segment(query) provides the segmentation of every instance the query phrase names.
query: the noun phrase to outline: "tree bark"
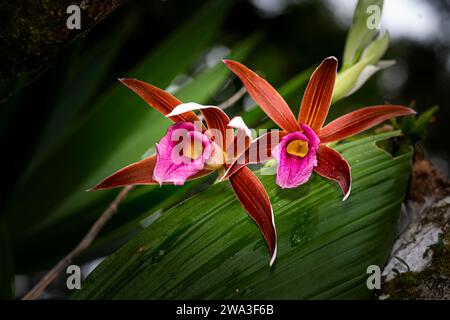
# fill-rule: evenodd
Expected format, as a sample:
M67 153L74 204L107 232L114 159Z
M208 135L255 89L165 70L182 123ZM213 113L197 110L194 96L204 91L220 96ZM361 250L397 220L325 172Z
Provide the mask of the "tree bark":
M14 1L1 1L0 6L0 82L14 78L24 73L30 73L38 71L47 65L55 56L61 48L81 34L86 34L97 24L108 16L127 0L18 0ZM66 12L68 5L77 4L81 10L81 30L69 30L66 26L66 21L69 16Z
M374 295L380 299L450 299L450 180L436 169L430 161L426 160L420 150L416 150L412 176L407 199L403 214L406 218L407 224L400 234L392 250L390 260L383 273L385 275L381 289Z

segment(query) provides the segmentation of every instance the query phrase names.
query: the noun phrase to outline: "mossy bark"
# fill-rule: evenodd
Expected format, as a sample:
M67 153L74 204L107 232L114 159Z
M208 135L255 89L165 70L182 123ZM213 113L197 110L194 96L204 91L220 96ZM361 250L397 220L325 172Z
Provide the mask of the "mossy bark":
M109 15L126 0L18 0L14 1L4 1L0 3L0 81L14 78L21 74L37 71L49 63L63 46L81 34L87 33L98 23ZM81 30L69 30L66 26L66 21L69 16L66 12L68 5L77 4L81 10Z
M399 273L395 278L389 281L383 280L382 289L375 293L375 298L386 299L443 299L450 300L450 180L436 169L431 162L423 158L422 152L416 152L412 177L409 189L408 201L412 201L419 204L432 200L432 206L424 206L425 209L421 212L420 225L427 225L431 223L443 231L439 235L439 241L435 244L431 246L425 251L424 256L432 255L431 261L426 268L419 272L408 271L403 273Z
M438 243L430 248L433 254L433 258L429 266L424 270L420 272L410 272L401 273L394 279L383 284L383 289L377 293L377 297L384 296L392 300L405 299L427 299L450 300L450 233L442 235Z

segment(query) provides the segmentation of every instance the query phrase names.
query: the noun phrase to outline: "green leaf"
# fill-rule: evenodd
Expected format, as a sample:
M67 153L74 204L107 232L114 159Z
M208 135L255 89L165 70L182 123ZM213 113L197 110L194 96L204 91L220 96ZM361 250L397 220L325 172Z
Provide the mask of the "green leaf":
M417 116L414 125L414 133L423 136L428 128L430 124L434 119L435 115L439 110L439 106L434 106Z
M36 148L37 152L33 158L33 162L40 158L41 153L45 153L52 144L56 142L64 130L77 115L82 108L86 108L88 103L98 94L98 90L111 68L113 63L129 37L132 33L136 23L139 13L133 10L123 18L115 28L103 39L80 58L82 45L78 45L78 48L73 48L74 53L72 54L70 64L61 85L54 103L53 111L44 129L44 131Z
M291 299L368 298L371 294L366 285L368 265L383 266L395 237L395 228L411 169L411 151L396 158L376 147L376 142L397 136L400 132L392 132L356 139L336 147L352 165L353 183L352 193L347 201L342 202L342 194L336 184L315 175L309 183L295 189L280 189L275 185L273 176L260 176L267 189L273 205L278 233L278 257L272 269L268 265L269 258L267 248L257 227L241 208L228 183L218 183L168 211L120 249L101 263L82 285L82 289L72 296L76 299L174 299L196 298Z
M216 65L200 74L192 81L176 92L175 95L178 99L184 102L194 101L202 103L208 101L214 93L218 91L230 76L230 71L220 61ZM230 54L227 58L229 59L242 60L246 59L247 57L256 46L258 42L262 40L262 33L257 32L240 43L234 48L232 49Z
M391 123L396 129L400 129L402 132L404 137L403 142L399 147L401 151L405 144L407 145L413 145L420 141L425 139L427 135L430 125L435 119L435 115L439 108L438 106L433 106L425 111L419 114L419 115L403 117L401 120L395 121L398 119L391 119ZM415 108L415 103L413 102L409 107Z

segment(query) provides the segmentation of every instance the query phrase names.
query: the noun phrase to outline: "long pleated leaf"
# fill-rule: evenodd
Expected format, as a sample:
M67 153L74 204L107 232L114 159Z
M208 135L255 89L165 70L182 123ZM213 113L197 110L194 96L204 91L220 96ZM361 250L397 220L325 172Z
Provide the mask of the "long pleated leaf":
M358 139L338 145L336 149L347 159L352 169L353 187L351 196L343 203L341 191L336 183L315 175L310 182L298 188L281 190L275 186L274 176L259 176L269 194L274 210L278 236L278 257L271 269L267 264L267 249L258 228L247 216L236 199L228 183L219 183L168 211L128 243L100 264L82 285L82 289L74 294L73 299L121 299L244 298L248 299L259 298L293 299L304 298L368 298L373 293L367 289L366 282L368 275L366 271L369 265L383 265L388 255L395 236L396 224L407 186L411 165L411 153L394 158L376 146L376 142L398 135L397 131Z

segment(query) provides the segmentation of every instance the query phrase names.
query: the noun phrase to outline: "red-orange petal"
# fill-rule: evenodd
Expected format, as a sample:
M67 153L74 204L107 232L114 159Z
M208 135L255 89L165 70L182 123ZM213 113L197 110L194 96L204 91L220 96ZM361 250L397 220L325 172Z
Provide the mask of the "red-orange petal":
M412 109L404 106L392 105L381 105L379 106L365 107L345 115L333 121L320 130L318 134L322 143L326 143L343 139L357 134L381 123L382 122L394 117L410 115L417 113Z
M327 57L312 74L306 89L302 100L298 119L299 123L307 124L310 127L316 132L322 127L326 119L330 107L336 75L338 62L335 57Z
M230 70L234 72L240 79L243 83L250 95L269 117L279 126L284 130L291 132L301 130L296 120L294 115L288 105L278 92L264 79L259 76L241 63L230 60L224 60L224 62Z
M224 111L217 107L218 108L210 108L200 109L200 111L204 117L205 121L207 125L208 129L215 129L220 131L221 136L215 138L221 138L222 141L214 141L222 146L222 150L225 150L228 144L227 139L227 132L228 124L230 120L228 116Z
M271 266L275 260L277 251L277 238L273 212L269 197L262 184L253 172L248 167L244 167L234 174L230 179L231 184L235 192L237 197L244 208L251 218L255 221L266 241L271 256L269 265Z
M136 79L122 78L124 79L119 79L122 83L137 94L150 106L165 116L173 110L177 105L181 104L181 101L165 91L147 83ZM193 112L188 112L183 114L168 118L174 122L185 121L189 122L200 121L196 114Z
M229 163L233 161L241 154L250 147L251 139L250 137L246 135L246 133L241 130L238 130L237 134L232 138L228 139L233 141L228 144L228 145L226 149L226 158Z
M129 185L149 185L158 184L158 182L153 179L153 173L156 163L156 155L151 156L127 166L114 173L102 181L96 186L89 190L95 191L93 190L109 189L117 187L121 187ZM208 170L202 170L188 179L191 180L207 175L212 172Z
M351 170L349 165L345 159L336 151L321 144L317 152L317 167L314 168L315 172L324 177L330 179L337 181L344 195L343 201L347 199L350 194L351 190Z
M278 135L277 142L281 141L282 137L288 133L284 131L273 131L265 134L252 141L241 155L235 159L227 169L224 175L220 180L222 181L228 178L237 172L248 164L257 164L262 163L268 160L272 157L271 153L273 148L279 143L272 141L273 135Z
M140 184L143 185L154 184L158 184L153 178L153 173L156 163L156 155L153 155L137 162L129 165L123 168L106 178L91 190L107 189L124 186Z

